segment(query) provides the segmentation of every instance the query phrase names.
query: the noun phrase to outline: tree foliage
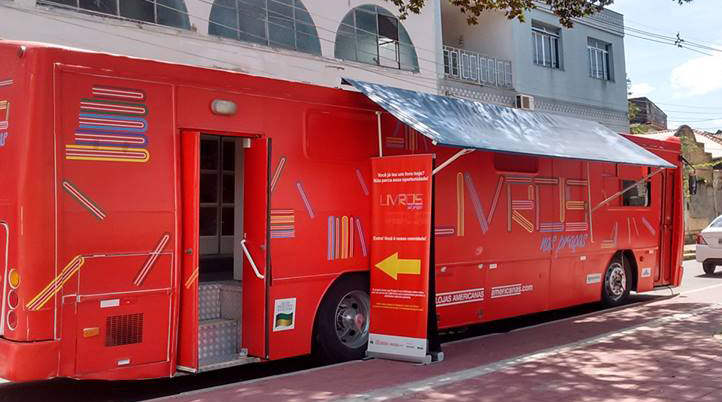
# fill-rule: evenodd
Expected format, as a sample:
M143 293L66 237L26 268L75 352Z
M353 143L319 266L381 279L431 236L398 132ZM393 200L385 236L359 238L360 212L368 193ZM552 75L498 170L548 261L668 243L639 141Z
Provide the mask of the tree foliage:
M479 16L485 11L494 10L503 12L507 18L524 21L524 12L537 8L537 4L545 4L559 19L561 25L569 28L573 26L574 19L598 13L606 6L612 4L615 0L439 0L448 2L459 9L465 16L470 25L477 25ZM426 4L430 4L434 0L386 0L393 3L398 9L402 19L412 13L419 14ZM694 0L671 0L681 4L687 3Z

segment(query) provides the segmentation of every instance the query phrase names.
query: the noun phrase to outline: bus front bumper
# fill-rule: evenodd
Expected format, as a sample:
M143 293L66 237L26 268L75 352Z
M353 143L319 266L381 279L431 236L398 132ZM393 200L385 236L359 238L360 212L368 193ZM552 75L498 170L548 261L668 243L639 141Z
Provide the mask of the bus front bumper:
M0 337L0 378L10 381L19 382L39 380L46 379L58 376L59 354L59 341L23 342L14 342Z

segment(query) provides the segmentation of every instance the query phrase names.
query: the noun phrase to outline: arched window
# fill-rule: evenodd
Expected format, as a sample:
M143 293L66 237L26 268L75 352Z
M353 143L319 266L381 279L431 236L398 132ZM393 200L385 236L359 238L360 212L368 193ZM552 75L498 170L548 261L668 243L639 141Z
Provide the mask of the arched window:
M413 71L419 71L417 55L412 42L406 30L395 16L381 7L373 5L364 5L351 10L343 19L338 29L335 44L335 58L350 60Z
M82 11L87 11L96 13L112 15L138 21L142 21L184 29L190 29L190 24L187 9L184 0L39 0L38 4L61 6Z
M317 55L321 54L320 42L315 25L309 13L300 0L214 0L210 15L209 34L275 47L290 49Z

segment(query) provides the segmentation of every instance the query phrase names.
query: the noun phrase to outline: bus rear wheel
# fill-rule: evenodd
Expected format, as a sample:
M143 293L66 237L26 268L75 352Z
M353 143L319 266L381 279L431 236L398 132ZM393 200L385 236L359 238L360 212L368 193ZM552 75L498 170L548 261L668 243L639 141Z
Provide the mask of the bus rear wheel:
M365 356L368 341L370 304L369 297L369 280L367 275L360 274L344 275L336 281L327 292L318 311L314 331L314 354L325 363L329 363L360 359Z
M629 295L632 278L630 264L624 256L616 256L610 263L605 272L602 293L602 301L605 306L610 307L618 306L624 303Z

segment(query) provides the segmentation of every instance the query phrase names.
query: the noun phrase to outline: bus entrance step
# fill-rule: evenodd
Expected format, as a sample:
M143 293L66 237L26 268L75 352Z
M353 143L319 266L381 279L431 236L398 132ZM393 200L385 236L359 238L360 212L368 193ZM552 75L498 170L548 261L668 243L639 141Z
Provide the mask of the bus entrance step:
M209 320L221 318L221 283L217 282L212 282L210 283L200 283L199 288L199 316L200 320Z
M252 363L260 362L260 359L255 357L250 357L238 354L231 354L233 355L228 355L199 360L199 367L198 372L203 372L237 366Z
M232 355L238 352L237 342L238 336L238 326L237 321L224 319L213 319L200 321L198 336L198 348L199 346L198 356L199 360L213 359L218 357Z

